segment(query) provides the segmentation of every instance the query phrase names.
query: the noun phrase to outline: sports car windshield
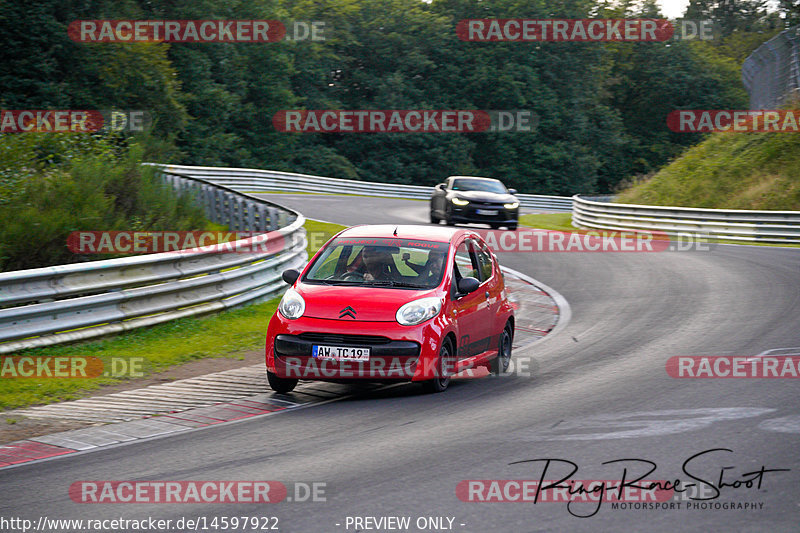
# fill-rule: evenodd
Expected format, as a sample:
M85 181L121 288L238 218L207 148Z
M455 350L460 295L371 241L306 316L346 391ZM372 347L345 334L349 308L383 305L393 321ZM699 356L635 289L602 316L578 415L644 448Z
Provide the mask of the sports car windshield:
M453 181L452 190L457 191L478 191L495 193L500 194L507 194L508 192L505 186L500 181L490 180L468 179L460 178Z
M305 282L339 285L368 286L414 289L427 289L437 287L442 279L449 243L391 238L337 238L327 245L323 252L314 262L303 280Z

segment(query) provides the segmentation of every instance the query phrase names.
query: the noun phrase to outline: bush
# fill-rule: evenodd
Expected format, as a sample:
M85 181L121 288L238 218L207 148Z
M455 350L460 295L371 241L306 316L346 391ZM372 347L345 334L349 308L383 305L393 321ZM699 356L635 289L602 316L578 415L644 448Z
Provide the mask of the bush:
M139 140L97 136L46 134L31 133L0 136L0 243L0 270L16 270L113 257L109 255L80 256L69 251L66 245L68 236L72 231L93 230L183 230L205 229L208 225L201 210L187 197L178 198L158 177L152 168L141 166L151 142L146 137Z

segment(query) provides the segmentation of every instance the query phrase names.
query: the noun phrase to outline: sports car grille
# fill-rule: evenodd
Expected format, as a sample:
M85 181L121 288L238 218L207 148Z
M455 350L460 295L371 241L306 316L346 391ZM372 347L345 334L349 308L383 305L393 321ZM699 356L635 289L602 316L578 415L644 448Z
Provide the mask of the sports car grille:
M503 203L497 203L481 201L470 201L470 206L477 208L499 209L503 209Z

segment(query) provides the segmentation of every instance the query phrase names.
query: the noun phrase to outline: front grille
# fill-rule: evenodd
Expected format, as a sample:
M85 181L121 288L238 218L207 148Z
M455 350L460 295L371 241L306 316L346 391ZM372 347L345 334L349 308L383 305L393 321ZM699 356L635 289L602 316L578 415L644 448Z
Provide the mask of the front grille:
M361 335L337 334L327 333L307 332L298 335L297 337L305 341L320 343L340 344L351 345L377 345L390 343L391 339L383 336Z
M483 202L470 202L470 206L477 208L486 209L500 209L500 210L504 209L504 204L500 203L500 204L495 203Z

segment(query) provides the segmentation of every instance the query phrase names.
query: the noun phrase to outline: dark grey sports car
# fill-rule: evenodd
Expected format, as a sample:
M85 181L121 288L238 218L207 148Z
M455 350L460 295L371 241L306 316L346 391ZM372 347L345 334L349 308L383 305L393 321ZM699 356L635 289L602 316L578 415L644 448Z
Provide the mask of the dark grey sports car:
M444 182L435 187L430 203L430 219L432 223L438 223L443 219L448 226L460 222L487 223L493 228L504 226L513 231L517 229L519 212L519 201L514 195L517 191L513 189L507 189L499 180L488 178L464 176L451 176Z

